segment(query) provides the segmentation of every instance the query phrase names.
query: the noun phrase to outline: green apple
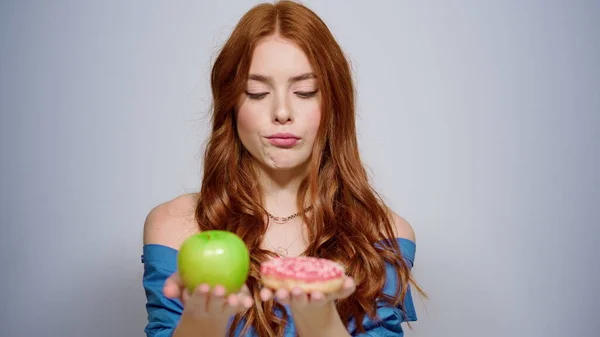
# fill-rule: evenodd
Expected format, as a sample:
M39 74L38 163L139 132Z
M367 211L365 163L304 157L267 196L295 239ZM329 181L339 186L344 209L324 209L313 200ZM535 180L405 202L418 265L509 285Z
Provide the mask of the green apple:
M209 230L189 237L185 240L179 250L177 259L179 272L184 285L191 292L201 284L209 284L211 289L217 285L222 285L225 289L227 294L239 292L246 281L249 273L250 260L248 248L243 240L233 232L217 230Z

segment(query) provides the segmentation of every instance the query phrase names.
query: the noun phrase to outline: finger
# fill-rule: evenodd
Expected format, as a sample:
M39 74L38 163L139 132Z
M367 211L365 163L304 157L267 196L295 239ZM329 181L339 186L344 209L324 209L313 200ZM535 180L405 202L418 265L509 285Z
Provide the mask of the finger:
M288 290L282 288L275 291L275 299L279 302L285 305L289 304L290 302L290 295Z
M208 301L210 290L210 286L207 284L202 284L197 287L189 300L190 304L194 305L203 312L208 311Z
M163 289L163 292L166 297L171 298L178 298L183 296L183 283L178 273L175 273L166 279Z
M224 305L226 301L225 296L225 289L222 285L217 285L212 291L209 296L208 301L208 311L214 313L222 313L224 309Z
M255 301L254 300L252 297L248 296L244 296L242 301L242 305L244 309L248 309L252 307L253 306Z
M232 314L238 313L244 311L242 310L248 309L255 303L252 297L246 296L242 294L232 294L227 297L226 302L226 307L225 312Z
M342 287L335 297L337 299L343 299L349 296L355 292L356 288L356 284L352 277L346 277L342 286Z
M292 289L291 293L292 301L294 305L304 305L308 304L308 294L306 293L301 289L297 287L296 287Z
M182 296L180 298L183 305L186 306L189 301L189 300L192 295L187 289L184 289L182 292Z
M329 298L323 293L319 291L315 291L315 292L310 293L310 300L311 304L320 305L318 306L325 304L331 298Z
M241 298L236 294L230 294L227 298L226 303L227 301L227 306L234 309L239 307Z
M247 296L242 294L237 296L238 305L237 306L237 311L243 311L243 310L251 308L254 304L254 298L250 296Z
M248 287L246 284L244 284L240 291L240 293L245 295L249 296L251 295Z
M272 299L275 296L272 290L268 288L262 288L260 291L260 297L262 301L268 301Z

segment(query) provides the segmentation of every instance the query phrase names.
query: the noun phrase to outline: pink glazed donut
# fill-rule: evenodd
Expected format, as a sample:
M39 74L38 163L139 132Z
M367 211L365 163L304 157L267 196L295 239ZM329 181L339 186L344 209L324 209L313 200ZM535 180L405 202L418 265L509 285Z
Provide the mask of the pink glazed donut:
M260 270L262 283L267 287L276 290L281 288L291 290L297 287L308 293L317 291L325 294L337 292L343 286L345 275L345 270L341 265L333 261L325 259L313 257L280 257L264 262L261 266Z

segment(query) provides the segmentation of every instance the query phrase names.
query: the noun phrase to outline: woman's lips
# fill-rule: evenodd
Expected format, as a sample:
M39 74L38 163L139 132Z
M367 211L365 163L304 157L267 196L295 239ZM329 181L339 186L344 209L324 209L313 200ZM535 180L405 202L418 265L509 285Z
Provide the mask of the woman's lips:
M291 147L295 145L299 140L300 138L290 133L277 133L266 137L269 141L272 144L281 147Z

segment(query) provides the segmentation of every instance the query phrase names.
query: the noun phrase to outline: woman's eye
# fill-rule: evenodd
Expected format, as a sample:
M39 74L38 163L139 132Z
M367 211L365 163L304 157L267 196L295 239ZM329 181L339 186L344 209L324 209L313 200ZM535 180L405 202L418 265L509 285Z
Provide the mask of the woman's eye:
M305 92L305 91L300 92L296 92L297 95L301 98L311 98L315 96L317 94L318 90L314 90L314 91Z
M264 98L268 93L269 92L258 93L254 93L246 92L247 96L251 99L259 100L260 99Z

